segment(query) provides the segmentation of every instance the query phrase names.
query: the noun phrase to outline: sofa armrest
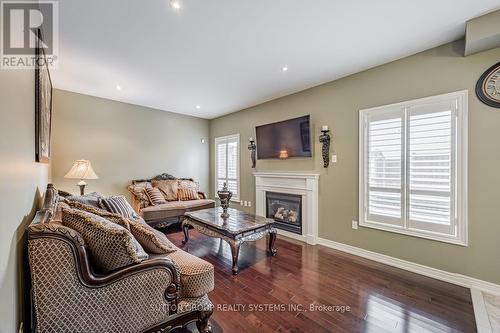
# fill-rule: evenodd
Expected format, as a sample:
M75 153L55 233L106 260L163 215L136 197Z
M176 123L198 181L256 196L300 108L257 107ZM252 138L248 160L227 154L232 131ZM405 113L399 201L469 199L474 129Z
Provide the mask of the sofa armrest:
M132 207L138 215L142 216L141 209L144 207L140 207L144 205L144 204L133 195L132 194L132 198L131 205Z
M198 192L198 195L200 199L207 199L208 197L206 193L202 192Z
M67 331L75 332L128 331L140 331L164 321L177 312L177 307L180 284L180 275L177 265L167 258L162 257L152 258L141 263L129 266L104 275L96 275L91 268L86 247L77 233L67 234L68 228L57 226L43 231L41 225L29 231L28 251L32 281L33 299L36 311L36 325L39 332L50 331L60 332ZM91 320L84 315L89 313L96 317Z

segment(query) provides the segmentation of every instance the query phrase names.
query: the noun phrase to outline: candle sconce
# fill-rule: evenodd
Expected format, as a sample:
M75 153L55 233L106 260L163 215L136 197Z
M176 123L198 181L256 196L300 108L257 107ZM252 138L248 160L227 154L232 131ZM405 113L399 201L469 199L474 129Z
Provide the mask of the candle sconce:
M251 138L250 137L248 148L251 152L252 168L255 168L256 166L256 146L255 141Z
M326 169L329 165L329 160L330 140L330 136L328 126L322 126L321 132L323 133L319 136L319 142L322 143L322 151L323 165Z

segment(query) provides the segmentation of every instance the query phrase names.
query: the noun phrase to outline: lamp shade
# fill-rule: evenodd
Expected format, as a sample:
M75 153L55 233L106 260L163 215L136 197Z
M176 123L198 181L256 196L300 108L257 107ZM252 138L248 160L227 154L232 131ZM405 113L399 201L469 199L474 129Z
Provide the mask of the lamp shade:
M77 160L73 165L69 172L63 177L65 178L76 179L98 179L98 176L97 176L92 168L91 163L89 160Z

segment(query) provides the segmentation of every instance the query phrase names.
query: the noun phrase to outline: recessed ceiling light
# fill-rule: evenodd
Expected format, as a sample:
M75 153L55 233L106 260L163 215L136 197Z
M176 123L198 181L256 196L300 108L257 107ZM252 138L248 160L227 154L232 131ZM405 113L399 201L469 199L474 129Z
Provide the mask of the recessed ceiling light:
M282 69L283 73L284 72L288 71L288 66L283 66Z
M196 109L201 109L201 106L200 105L196 105Z
M123 88L119 85L116 85L116 90L121 91L122 89Z
M173 9L178 10L180 10L181 9L181 5L179 1L177 0L170 0L170 5Z

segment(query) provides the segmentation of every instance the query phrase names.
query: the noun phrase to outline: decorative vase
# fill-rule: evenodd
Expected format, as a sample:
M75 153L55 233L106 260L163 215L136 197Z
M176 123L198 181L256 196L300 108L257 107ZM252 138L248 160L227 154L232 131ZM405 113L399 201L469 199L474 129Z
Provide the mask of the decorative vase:
M229 217L228 210L230 200L232 196L232 192L228 190L227 184L228 183L224 182L223 189L218 191L217 192L223 212L220 216L225 219Z

